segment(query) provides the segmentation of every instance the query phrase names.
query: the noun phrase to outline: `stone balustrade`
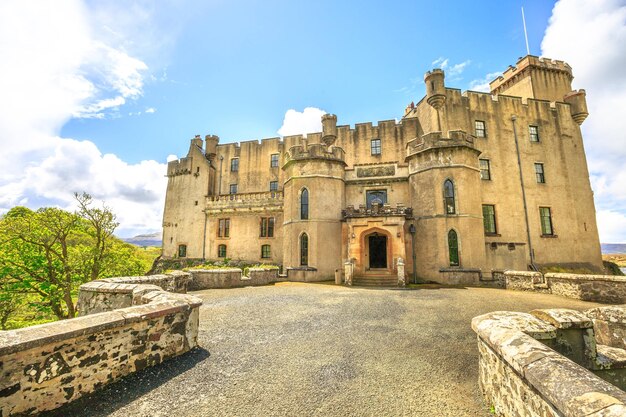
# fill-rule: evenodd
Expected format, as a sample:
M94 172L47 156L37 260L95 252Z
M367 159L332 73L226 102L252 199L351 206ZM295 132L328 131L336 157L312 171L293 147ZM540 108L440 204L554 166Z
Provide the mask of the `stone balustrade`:
M241 193L215 196L207 196L206 209L207 213L218 213L226 211L235 211L239 209L245 209L252 210L256 209L260 211L267 210L282 210L283 204L283 191L269 191L267 192Z
M168 292L153 283L176 282L187 282L190 274L178 273L163 277L130 277L107 280L85 284L79 296L83 310L81 317L8 331L0 331L0 416L34 415L47 410L53 410L124 376L182 354L197 346L200 299L191 295Z
M391 216L402 216L408 219L413 219L413 209L409 207L405 207L403 204L399 203L394 208L389 204L381 204L374 202L369 208L364 205L359 205L358 209L351 205L347 206L346 210L342 210L342 218L376 217Z

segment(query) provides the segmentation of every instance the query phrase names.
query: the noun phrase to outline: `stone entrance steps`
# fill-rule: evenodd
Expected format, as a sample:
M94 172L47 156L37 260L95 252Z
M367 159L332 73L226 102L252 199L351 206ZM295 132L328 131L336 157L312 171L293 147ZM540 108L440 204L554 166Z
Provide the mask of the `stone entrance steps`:
M376 287L397 287L398 283L397 276L393 275L365 275L361 276L357 276L353 277L353 286Z

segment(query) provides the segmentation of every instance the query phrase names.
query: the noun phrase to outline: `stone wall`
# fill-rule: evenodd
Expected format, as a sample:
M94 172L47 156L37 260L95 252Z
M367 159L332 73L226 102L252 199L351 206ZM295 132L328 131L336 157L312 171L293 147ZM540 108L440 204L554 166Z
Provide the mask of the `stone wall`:
M153 284L141 284L141 278L121 279L135 283L100 282L81 291L81 295L89 294L89 303L83 302L83 306L90 306L91 311L113 310L16 330L0 332L0 416L37 414L43 411L55 409L123 376L160 363L169 358L182 354L197 346L197 340L200 299L189 295L170 293ZM108 301L104 307L98 306L98 301ZM130 302L131 306L115 309ZM144 282L156 282L147 277ZM187 279L189 274L179 274Z
M626 416L626 393L582 366L563 356L576 357L596 370L613 368L614 373L623 375L623 363L611 362L600 353L616 347L596 346L589 316L573 310L538 310L530 313L496 312L474 318L471 325L478 337L479 363L479 383L486 402L497 416ZM620 380L616 377L612 382Z
M228 288L233 288L237 287L265 285L278 281L278 269L252 268L248 269L248 276L244 276L242 270L238 268L233 268L229 269L194 269L189 271L192 277L188 286L189 290L194 291L207 289Z
M576 299L605 303L626 303L626 277L599 275L548 273L544 275L538 272L520 271L505 271L505 289L532 291L553 294Z
M175 271L171 273L156 275L136 277L126 277L108 278L94 281L84 284L80 288L77 306L78 310L80 316L123 308L133 306L133 294L135 290L140 289L145 292L148 289L160 289L174 293L186 293L188 285L191 280L190 274L179 271Z

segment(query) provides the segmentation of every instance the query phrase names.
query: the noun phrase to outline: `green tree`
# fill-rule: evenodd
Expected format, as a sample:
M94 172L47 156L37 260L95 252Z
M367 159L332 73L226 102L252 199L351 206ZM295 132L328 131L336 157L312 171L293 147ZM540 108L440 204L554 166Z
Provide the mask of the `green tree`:
M142 274L146 272L138 253L138 249L115 238L113 234L118 225L115 214L106 206L94 207L91 196L84 194L75 194L79 209L75 214L56 208L42 208L34 211L24 207L14 207L0 219L0 326L6 326L7 319L20 306L20 297L27 297L29 306L38 310L49 310L59 319L75 317L76 311L75 299L80 285L91 280L106 277Z

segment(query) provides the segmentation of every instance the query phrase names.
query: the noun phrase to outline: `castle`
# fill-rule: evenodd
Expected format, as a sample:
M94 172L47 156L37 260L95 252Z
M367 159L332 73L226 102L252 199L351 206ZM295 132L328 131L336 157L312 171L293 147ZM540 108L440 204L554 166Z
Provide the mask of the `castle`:
M593 198L580 127L588 114L584 90L571 91L572 71L567 63L527 55L490 83L491 93L465 92L445 86L443 70L436 69L425 74L426 97L405 109L402 119L337 127L336 115L322 116L322 132L220 145L218 136L192 139L187 157L168 163L168 182L163 224L163 254L165 258L237 259L281 265L289 280L316 281L333 279L338 270L348 282L391 282L399 275L408 282L419 279L448 283L478 284L494 279L495 273L507 269L524 270L557 265L600 271L602 264Z

